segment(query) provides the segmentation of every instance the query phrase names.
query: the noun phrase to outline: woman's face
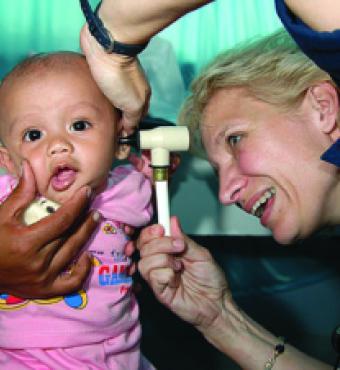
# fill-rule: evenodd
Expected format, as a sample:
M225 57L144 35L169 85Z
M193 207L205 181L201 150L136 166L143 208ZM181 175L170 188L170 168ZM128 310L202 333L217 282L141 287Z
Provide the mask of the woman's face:
M243 88L218 90L209 101L204 111L201 131L203 144L207 152L208 159L219 175L219 198L222 204L237 203L245 211L254 215L260 219L261 224L270 229L278 242L286 244L309 235L318 228L330 222L336 194L337 176L335 167L320 160L320 155L333 143L328 135L324 134L318 124L320 112L313 108L308 99L304 99L299 109L299 115L291 115L280 113L274 106L251 97Z

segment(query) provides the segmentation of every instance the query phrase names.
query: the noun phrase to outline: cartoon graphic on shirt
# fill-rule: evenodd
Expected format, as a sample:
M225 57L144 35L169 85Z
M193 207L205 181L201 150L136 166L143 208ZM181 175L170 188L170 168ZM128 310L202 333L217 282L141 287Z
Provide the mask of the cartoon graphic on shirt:
M122 295L126 294L130 289L132 282L132 277L127 274L127 270L131 263L130 258L119 252L113 250L109 257L110 263L102 262L102 260L94 255L102 255L104 251L90 251L92 254L92 264L95 270L94 276L96 276L97 284L102 287L121 285L119 290ZM25 299L13 296L6 293L0 293L0 310L15 310L20 309L29 304L34 304L45 305L56 304L63 301L69 308L81 310L85 308L88 302L88 298L86 290L80 290L80 291L63 296L55 297L47 299L35 299L33 300ZM107 220L101 228L102 234L111 235L123 234L125 239L128 239L122 230L124 226L119 223L115 223ZM71 266L68 272L73 268Z
M111 224L113 223L107 222L107 224L106 222L102 228L102 231L106 234L115 234L117 233L117 229Z
M38 299L32 300L24 299L17 297L4 293L0 294L0 310L13 310L20 309L31 303L34 303L42 305L46 305L55 304L64 301L66 305L71 308L78 309L82 309L86 306L87 302L87 296L85 290L80 291L64 296L47 299Z

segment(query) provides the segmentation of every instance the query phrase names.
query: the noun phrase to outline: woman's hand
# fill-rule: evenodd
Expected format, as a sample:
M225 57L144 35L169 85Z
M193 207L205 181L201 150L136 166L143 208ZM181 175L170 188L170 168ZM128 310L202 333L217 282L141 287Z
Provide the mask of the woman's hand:
M91 35L88 29L87 24L81 29L80 40L81 47L85 55L93 77L102 91L112 103L114 106L122 111L121 126L127 134L131 134L138 125L141 118L148 110L149 102L151 91L142 69L137 58L130 57L113 53L109 54L103 49Z
M82 247L95 229L100 218L98 214L87 214L79 223L79 215L85 211L89 199L88 195L89 189L83 188L69 201L62 206L52 215L30 226L24 226L21 220L22 212L35 197L36 193L36 186L32 171L28 163L23 161L23 174L17 187L9 197L0 207L0 292L27 298L45 298L69 293L81 288L89 272L91 265L89 257L84 253L80 256L69 274L61 274L79 254Z
M187 322L192 324L202 331L213 324L220 315L223 308L223 298L230 292L223 272L213 259L208 250L200 246L182 233L177 218L172 217L171 222L171 237L165 237L163 228L159 225L153 225L143 229L137 241L137 247L140 251L141 259L138 266L141 274L151 287L158 300Z

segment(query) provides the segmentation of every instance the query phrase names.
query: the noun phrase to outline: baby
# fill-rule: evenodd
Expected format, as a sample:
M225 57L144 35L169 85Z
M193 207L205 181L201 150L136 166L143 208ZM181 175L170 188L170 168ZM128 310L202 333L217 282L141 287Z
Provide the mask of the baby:
M83 290L71 295L44 300L25 300L5 294L0 294L0 366L1 370L42 369L64 370L69 369L99 369L130 370L153 369L152 365L142 356L139 349L141 332L138 316L138 305L131 291L132 279L127 273L131 261L123 253L128 238L124 233L123 224L139 227L149 222L152 214L151 201L151 183L131 166L119 166L111 171L114 158L123 159L128 153L125 147L117 145L119 115L94 82L84 57L78 53L62 52L51 54L33 56L16 66L3 81L0 87L0 138L3 145L0 149L0 165L9 173L0 177L0 200L4 201L16 185L22 160L29 161L36 179L39 195L61 205L84 185L90 186L94 194L91 208L99 211L103 218L94 234L84 247L92 256L92 272Z

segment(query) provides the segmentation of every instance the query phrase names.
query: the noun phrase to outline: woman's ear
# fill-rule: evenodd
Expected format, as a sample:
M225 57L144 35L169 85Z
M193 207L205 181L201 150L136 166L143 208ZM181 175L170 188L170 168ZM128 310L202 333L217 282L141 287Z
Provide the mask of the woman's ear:
M0 144L0 167L5 168L7 171L8 172L13 175L16 176L18 175L16 167L9 154L7 149Z
M318 113L318 119L317 123L319 128L323 133L327 134L331 134L335 131L340 131L337 123L339 111L339 97L337 89L329 82L325 81L313 86L308 89L308 95L310 99L312 106Z

